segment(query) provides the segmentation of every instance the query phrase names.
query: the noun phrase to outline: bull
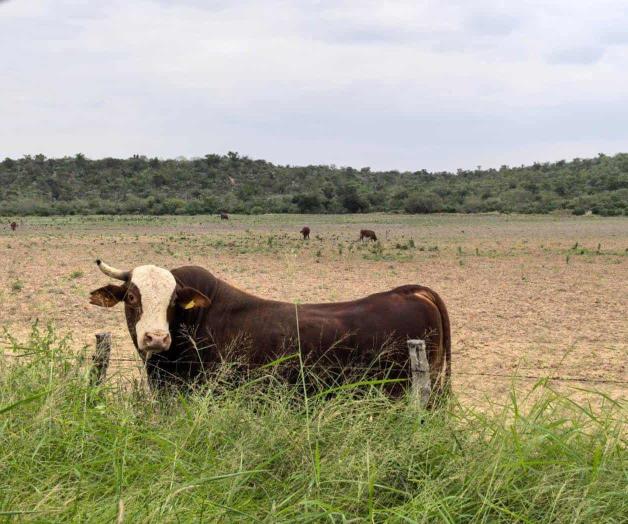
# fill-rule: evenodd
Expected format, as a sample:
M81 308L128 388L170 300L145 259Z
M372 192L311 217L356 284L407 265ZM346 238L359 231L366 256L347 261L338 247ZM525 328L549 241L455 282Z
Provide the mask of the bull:
M374 241L377 241L377 237L374 231L365 229L361 229L363 230L360 230L360 241L366 239Z
M448 390L451 373L451 347L450 324L446 306L437 293L421 285L406 285L351 301L333 303L297 304L261 298L238 289L198 266L185 266L170 270L151 265L143 265L130 270L119 270L99 260L97 265L105 275L119 280L122 284L110 284L90 292L90 304L109 308L123 301L128 330L134 345L145 362L150 386L157 389L180 385L193 385L206 380L207 374L225 362L236 362L247 370L256 370L276 361L287 360L296 354L305 368L323 372L339 382L347 369L368 369L369 376L390 378L390 395L398 396L406 391L411 377L406 342L410 337L426 340L432 391L436 397ZM295 383L300 375L289 368L285 379Z

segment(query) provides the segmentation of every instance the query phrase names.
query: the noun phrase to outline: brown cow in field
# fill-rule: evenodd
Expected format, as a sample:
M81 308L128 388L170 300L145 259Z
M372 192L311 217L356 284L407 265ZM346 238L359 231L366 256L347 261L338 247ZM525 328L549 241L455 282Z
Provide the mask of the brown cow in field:
M301 230L300 232L303 236L303 239L309 239L310 232L310 228L308 226L304 226Z
M228 220L229 218L228 214L225 212L221 212L220 215L221 220Z
M242 291L217 278L201 267L189 266L168 270L151 265L139 266L130 271L118 270L98 260L97 264L103 273L121 281L121 285L110 284L91 292L90 303L107 308L124 301L127 325L135 347L145 361L151 387L159 389L175 385L189 385L201 382L223 363L235 363L246 373L280 359L287 363L280 375L290 382L298 383L300 375L299 356L308 372L322 373L336 384L345 381L350 370L360 370L371 378L393 380L385 386L391 395L398 396L408 390L410 375L407 338L426 339L434 399L448 389L451 371L451 345L449 317L445 305L437 293L421 285L407 285L352 301L335 303L297 304L264 299Z
M369 230L364 229L360 230L360 241L364 240L365 238L370 240L377 241L377 237L374 231L370 230Z
M18 224L14 221L10 223L10 227L12 231L16 231L16 230L18 226Z

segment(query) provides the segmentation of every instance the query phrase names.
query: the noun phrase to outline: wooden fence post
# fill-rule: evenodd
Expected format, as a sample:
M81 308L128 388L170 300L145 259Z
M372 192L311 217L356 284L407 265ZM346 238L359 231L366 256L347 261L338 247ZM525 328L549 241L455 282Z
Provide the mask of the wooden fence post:
M106 332L96 334L96 349L92 357L92 367L90 371L90 385L93 386L99 385L104 381L109 364L111 351L112 340L111 333Z
M418 339L411 339L407 341L410 358L410 364L412 376L412 395L414 400L420 404L423 408L427 407L431 393L431 389L429 369L429 363L427 358L425 341Z

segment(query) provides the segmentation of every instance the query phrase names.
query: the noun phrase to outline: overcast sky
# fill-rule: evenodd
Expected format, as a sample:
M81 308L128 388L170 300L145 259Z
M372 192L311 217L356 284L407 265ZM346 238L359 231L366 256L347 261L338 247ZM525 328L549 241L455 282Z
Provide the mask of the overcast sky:
M42 153L48 156L72 155L80 151L90 157L144 155L164 157L192 156L233 151L283 164L330 164L389 169L432 170L512 165L628 151L628 11L625 0L497 1L488 0L358 1L133 0L129 1L0 0L0 157Z

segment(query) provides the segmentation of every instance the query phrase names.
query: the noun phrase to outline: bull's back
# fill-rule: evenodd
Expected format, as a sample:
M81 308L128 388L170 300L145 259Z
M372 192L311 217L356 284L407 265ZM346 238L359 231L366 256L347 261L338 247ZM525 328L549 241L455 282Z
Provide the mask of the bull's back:
M379 293L351 302L304 305L299 307L301 339L311 348L317 344L327 346L338 343L366 348L383 345L394 340L413 338L426 338L438 336L442 330L442 324L438 307L431 298L432 291L421 286L409 285L396 288L387 292Z

